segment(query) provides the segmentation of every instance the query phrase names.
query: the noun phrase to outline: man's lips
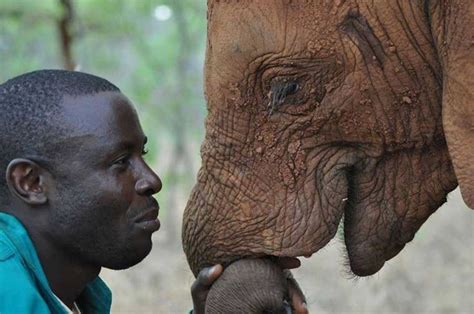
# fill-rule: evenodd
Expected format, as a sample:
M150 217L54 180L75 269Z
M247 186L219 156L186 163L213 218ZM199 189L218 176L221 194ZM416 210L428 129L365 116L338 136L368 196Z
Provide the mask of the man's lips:
M145 231L153 232L157 231L160 227L160 222L158 218L159 209L157 206L146 211L135 219L134 222L137 226Z

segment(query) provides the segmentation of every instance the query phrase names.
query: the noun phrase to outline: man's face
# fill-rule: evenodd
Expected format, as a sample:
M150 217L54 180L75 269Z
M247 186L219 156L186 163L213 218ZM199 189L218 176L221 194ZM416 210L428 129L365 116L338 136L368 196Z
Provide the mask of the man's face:
M64 126L69 133L61 148L65 153L61 164L51 171L54 179L49 194L50 215L46 235L51 242L78 259L89 264L115 269L127 268L139 262L150 252L152 246L151 234L159 228L159 221L155 220L158 214L158 204L152 196L161 189L161 180L149 167L143 159L143 155L146 138L141 128L135 111L129 101L119 92L108 92L87 96L73 97L63 99L63 116Z

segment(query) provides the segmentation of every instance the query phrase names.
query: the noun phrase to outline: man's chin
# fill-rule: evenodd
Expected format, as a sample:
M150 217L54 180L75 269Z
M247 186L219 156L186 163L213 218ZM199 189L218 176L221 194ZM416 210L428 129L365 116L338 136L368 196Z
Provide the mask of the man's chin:
M129 248L123 253L116 255L119 255L103 264L102 267L103 267L115 270L120 270L129 268L139 263L151 252L152 246L151 238L147 245L142 245L141 247Z

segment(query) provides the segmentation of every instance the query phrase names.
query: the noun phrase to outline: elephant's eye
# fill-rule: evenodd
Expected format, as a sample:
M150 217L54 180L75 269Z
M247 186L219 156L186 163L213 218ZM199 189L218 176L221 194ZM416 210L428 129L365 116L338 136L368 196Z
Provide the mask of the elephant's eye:
M280 106L284 103L288 96L295 94L299 90L299 85L298 81L289 79L285 79L279 80L278 79L271 82L270 87L270 91L268 95L270 101L268 106L270 110L270 115Z
M290 95L295 93L298 89L299 86L298 83L294 82L289 82L285 87L284 85L283 93L287 94L285 95Z

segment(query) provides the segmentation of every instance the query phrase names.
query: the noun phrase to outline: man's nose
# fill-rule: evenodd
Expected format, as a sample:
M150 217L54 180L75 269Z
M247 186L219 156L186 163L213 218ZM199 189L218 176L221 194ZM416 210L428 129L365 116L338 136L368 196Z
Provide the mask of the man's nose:
M151 169L150 169L148 165L145 165L143 174L141 176L137 181L135 185L135 189L137 193L143 195L150 196L159 192L162 187L162 183L160 179L156 173Z

